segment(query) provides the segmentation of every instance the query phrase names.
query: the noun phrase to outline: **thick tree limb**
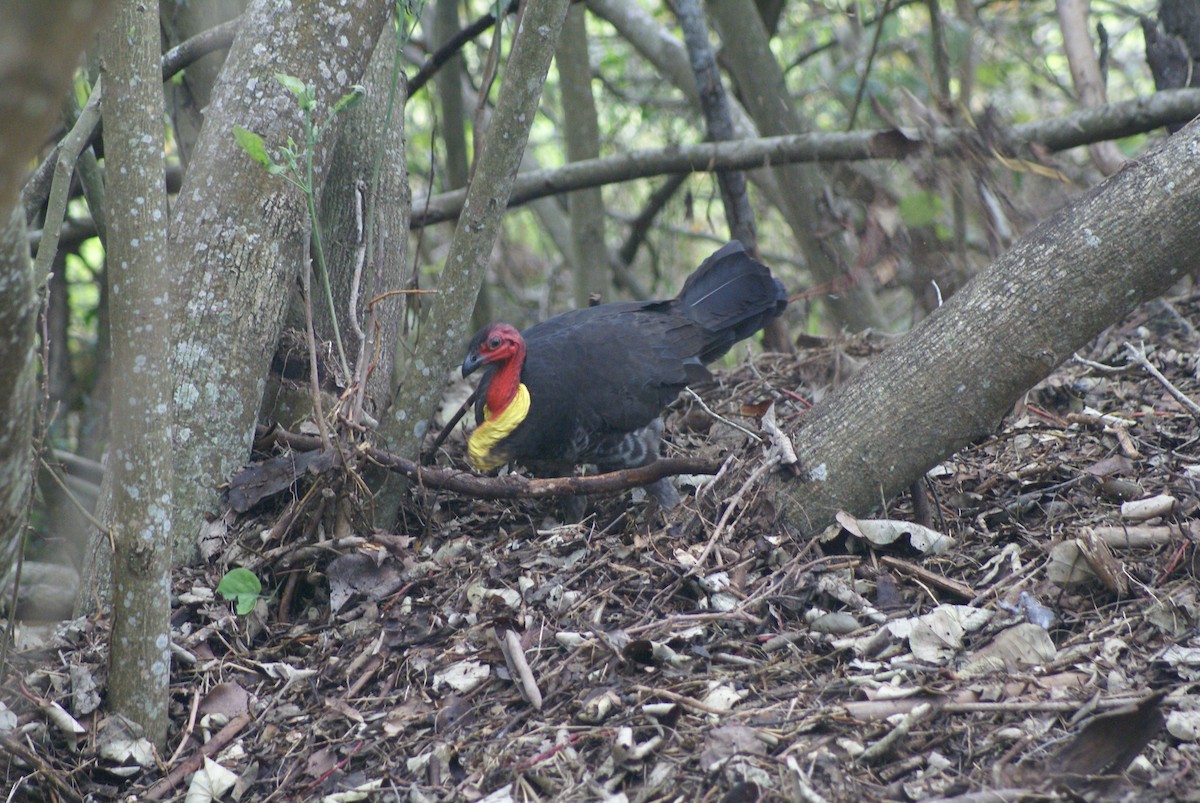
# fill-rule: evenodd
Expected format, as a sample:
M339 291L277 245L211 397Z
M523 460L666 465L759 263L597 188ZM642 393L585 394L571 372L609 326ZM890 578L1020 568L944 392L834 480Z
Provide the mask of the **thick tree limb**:
M986 159L995 149L1003 153L1024 153L1035 143L1052 152L1149 131L1173 122L1186 121L1200 114L1200 89L1179 89L1072 113L1061 117L1013 126L1000 132L997 143L986 142L977 129L939 128L926 137L915 129L855 132L839 134L819 133L638 150L615 156L569 164L559 168L520 174L509 199L510 208L535 199L583 188L673 173L703 172L721 168L753 168L778 163L883 159L899 159L930 152L938 156L961 156L967 152ZM413 228L454 219L461 212L465 192L455 191L414 201Z
M1139 303L1158 296L1178 280L1200 270L1195 234L1200 228L1200 122L1194 122L1159 146L1045 220L909 334L804 415L793 437L802 473L798 480L776 475L768 482L778 510L797 529L808 534L825 526L839 509L864 514L963 446L992 431L1014 401L1104 328L1117 321Z

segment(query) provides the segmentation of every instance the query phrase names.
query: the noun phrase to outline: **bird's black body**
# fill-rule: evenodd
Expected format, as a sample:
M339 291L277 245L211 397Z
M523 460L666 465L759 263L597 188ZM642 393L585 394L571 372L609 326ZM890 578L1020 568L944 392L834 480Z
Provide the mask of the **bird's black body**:
M713 254L689 277L677 298L662 301L609 303L563 313L521 332L527 353L519 375L529 394L529 411L516 427L489 451L496 459L559 469L583 463L596 463L603 469L643 465L657 459L662 411L685 386L710 376L704 365L724 355L735 343L754 334L786 307L786 292L766 267L749 257L740 243L731 242ZM488 392L495 377L506 368L508 362L487 352L499 324L483 328L473 339L463 367L464 375L486 364L476 407L477 424L485 419L485 404L495 406Z

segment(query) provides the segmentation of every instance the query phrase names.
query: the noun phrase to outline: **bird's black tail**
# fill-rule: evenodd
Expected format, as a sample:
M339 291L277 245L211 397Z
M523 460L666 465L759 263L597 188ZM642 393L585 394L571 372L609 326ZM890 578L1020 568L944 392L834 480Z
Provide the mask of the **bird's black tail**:
M783 312L787 304L787 294L782 284L772 276L769 268L750 257L740 242L732 241L708 257L686 281L675 302L681 312L712 335L700 357L703 363L711 362L726 353L735 343L756 333L769 321Z

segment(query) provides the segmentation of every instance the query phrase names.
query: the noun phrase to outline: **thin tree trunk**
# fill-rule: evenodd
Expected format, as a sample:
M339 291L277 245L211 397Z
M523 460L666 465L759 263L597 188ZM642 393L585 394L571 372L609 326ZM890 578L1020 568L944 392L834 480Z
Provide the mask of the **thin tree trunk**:
M1065 54L1067 58L1074 87L1084 108L1091 108L1104 105L1107 101L1104 81L1088 28L1089 0L1057 0L1056 9L1062 33ZM1103 175L1111 175L1121 168L1126 160L1115 142L1107 141L1089 145L1089 154L1093 163Z
M43 143L42 136L61 109L61 98L70 85L77 58L91 38L112 0L77 2L73 0L14 0L0 4L0 77L0 341L4 346L0 351L0 578L5 576L24 536L29 514L28 501L33 479L31 446L35 416L37 368L35 357L37 306L35 291L37 282L26 239L24 211L18 194L30 161Z
M576 4L568 11L555 56L559 76L567 160L572 162L599 157L600 142L598 118L592 89L584 6ZM610 301L611 287L605 235L605 213L601 190L597 187L570 193L568 203L572 246L571 251L575 307L585 307L591 295Z
M112 562L112 633L110 641L108 701L113 711L142 726L145 736L162 751L166 741L170 666L169 637L173 459L171 434L173 382L169 370L171 314L167 242L168 218L163 157L164 139L159 56L161 48L157 0L123 0L116 15L100 36L101 69L106 95L102 110L106 136L107 197L110 211L107 259L112 321L112 369L129 380L114 390L120 402L112 405L108 492L112 501L102 500L98 508L112 511L106 523L116 550Z
M496 109L472 178L434 300L391 409L381 423L379 433L401 455L417 454L451 367L461 360L467 336L466 329L508 202L570 0L527 0L506 68ZM400 491L398 482L390 482L380 493L376 504L385 527L394 519Z
M369 339L370 348L364 359L375 366L367 382L368 413L376 417L388 404L393 387L394 361L405 306L401 296L392 296L375 305L377 331L368 325L368 303L378 295L403 288L407 263L409 213L411 204L404 139L403 111L407 95L403 75L399 75L389 124L385 130L396 52L396 37L389 31L379 40L362 82L368 89L366 97L346 113L322 198L321 217L324 231L339 235L325 238L334 305L348 357L355 362L363 344L350 316L357 318L358 330ZM332 338L331 314L322 294L314 298L314 323L319 338ZM370 255L366 250L366 217L372 213L373 242ZM370 185L377 163L379 171L374 203L369 203ZM356 303L352 304L354 275L359 275Z
M1153 152L1147 153L1043 222L903 339L803 416L793 436L801 477L779 473L768 483L781 513L800 533L811 534L826 526L840 508L861 515L898 492L956 450L991 431L1019 397L1093 337L1142 302L1160 295L1178 280L1200 270L1196 233L1200 228L1200 123L1192 123Z
M722 37L723 51L747 109L764 136L803 134L807 126L792 102L787 90L783 72L770 47L769 37L753 0L709 0L707 6ZM817 234L823 227L817 203L825 195L825 182L815 165L787 164L773 167L780 190L781 210L806 263L820 283L844 282L853 260L846 257L835 240L822 241ZM828 300L840 323L854 331L881 326L883 317L873 293L866 286L852 286Z
M466 134L468 118L463 86L463 56L457 52L435 74L434 81L441 114L440 125L442 142L446 159L442 178L444 187L451 190L465 187L469 177L469 159ZM433 9L433 28L435 41L440 48L460 32L460 26L457 0L436 0ZM481 284L472 315L472 329L480 328L492 319L490 292L486 282Z

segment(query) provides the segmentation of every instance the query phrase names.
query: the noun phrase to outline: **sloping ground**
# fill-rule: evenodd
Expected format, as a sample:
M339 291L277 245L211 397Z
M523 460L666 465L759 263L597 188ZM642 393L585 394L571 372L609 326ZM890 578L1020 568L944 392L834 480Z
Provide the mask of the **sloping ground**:
M699 392L708 409L685 396L670 423L680 453L721 456L725 466L713 483L704 478L666 524L658 511L625 496L602 500L582 526L554 526L554 503L502 504L423 492L415 494L397 533L362 536L344 501L359 499L354 481L317 482L214 531L212 566L177 576L172 751L158 766L121 776L117 728L101 725L88 681L104 682L103 626L76 622L52 648L26 652L3 685L8 725L0 767L17 799L182 799L205 741L208 778L235 783L222 800L312 799L357 789L339 800L835 800L1200 799L1200 657L1196 501L1200 462L1198 417L1170 394L1168 385L1199 401L1200 301L1194 296L1147 306L1030 394L994 435L933 470L916 517L953 541L913 544L911 525L894 543L870 548L843 528L804 542L778 524L760 483L766 447L726 421L756 433L766 400L783 426L804 413L804 401L871 351L863 342L820 345L797 359L763 356ZM271 597L240 617L212 592L228 567L250 567ZM1142 345L1161 380L1130 360L1123 342ZM914 520L910 498L889 500L884 518ZM69 739L70 724L49 714L48 702L59 702L85 729ZM1121 509L1128 500L1172 496L1147 513Z

